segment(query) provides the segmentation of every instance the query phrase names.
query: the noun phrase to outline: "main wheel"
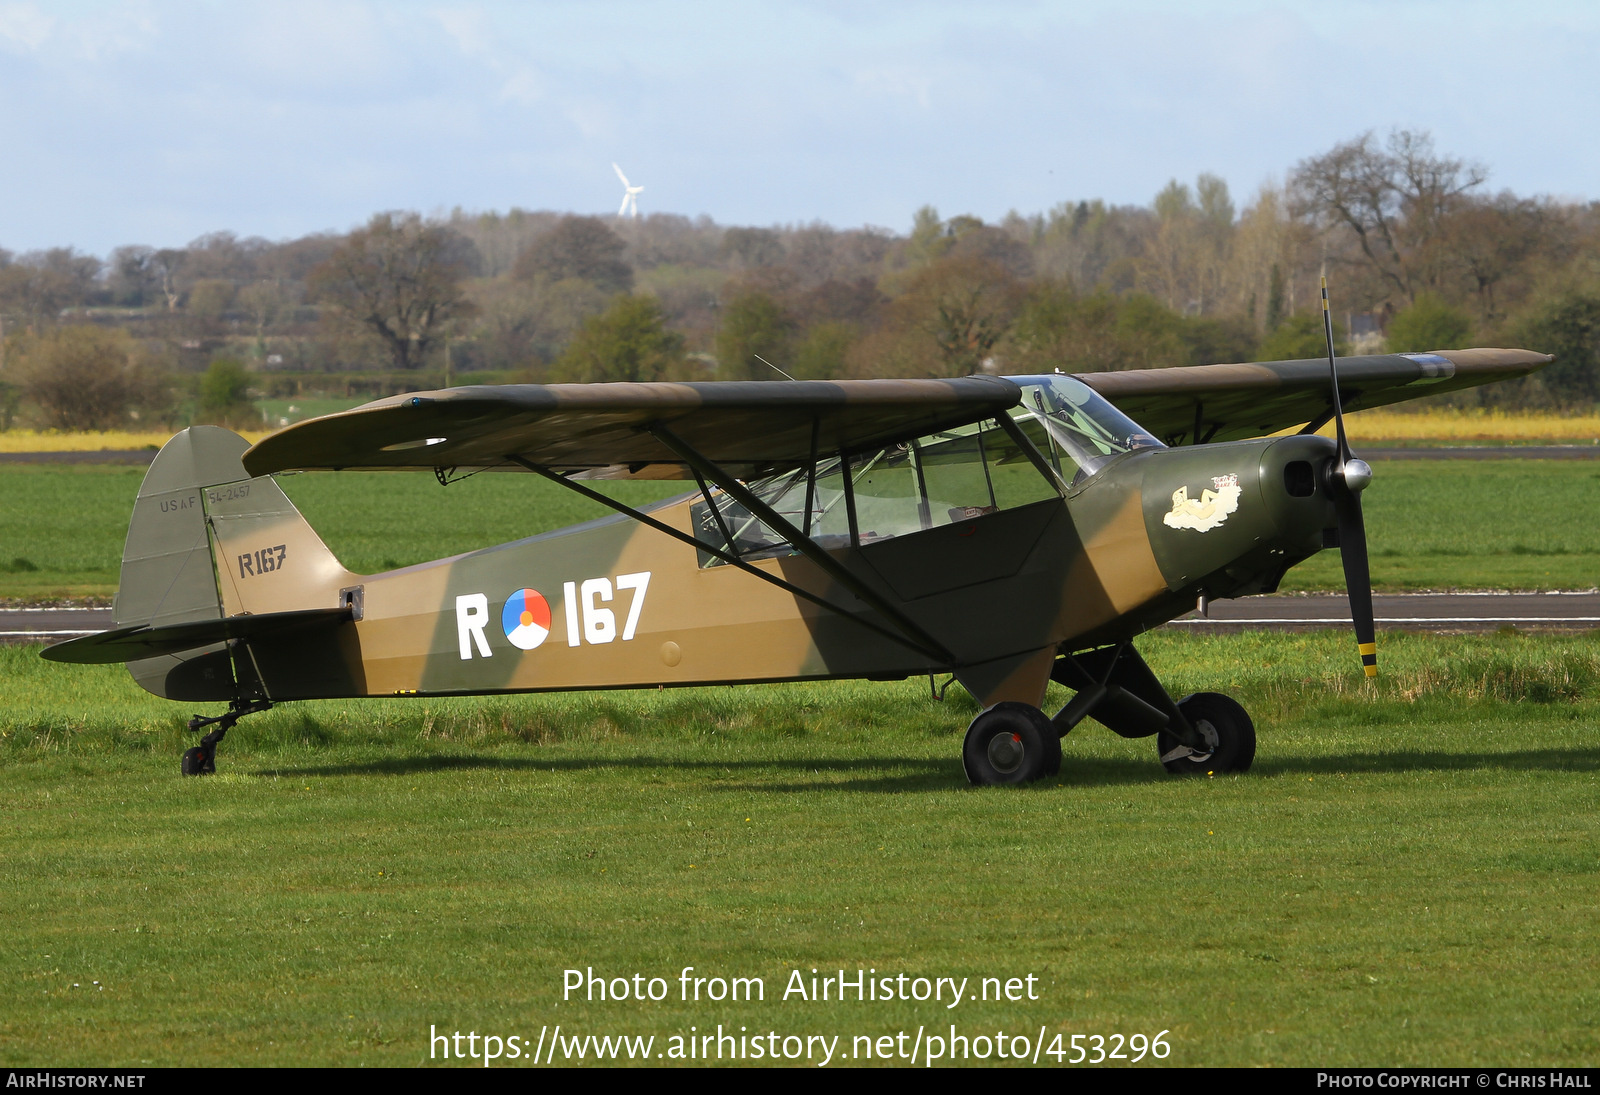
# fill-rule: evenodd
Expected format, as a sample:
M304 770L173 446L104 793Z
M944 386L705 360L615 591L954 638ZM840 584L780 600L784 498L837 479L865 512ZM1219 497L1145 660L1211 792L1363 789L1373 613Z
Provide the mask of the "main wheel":
M1242 706L1228 696L1216 693L1195 693L1178 702L1179 709L1205 740L1209 749L1204 752L1192 752L1182 747L1175 736L1165 731L1157 735L1159 755L1166 770L1174 774L1203 774L1247 771L1253 762L1256 746L1256 736L1252 720Z
M1051 720L1040 710L1028 704L1007 701L997 704L981 712L969 726L963 745L963 765L969 780L976 785L1015 784L1030 782L1058 772L1061 759L1060 736Z

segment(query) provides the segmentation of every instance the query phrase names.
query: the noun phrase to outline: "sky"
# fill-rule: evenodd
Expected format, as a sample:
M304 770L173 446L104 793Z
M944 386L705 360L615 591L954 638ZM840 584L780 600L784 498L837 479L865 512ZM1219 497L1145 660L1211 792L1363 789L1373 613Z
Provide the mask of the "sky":
M121 244L176 246L218 229L275 239L353 228L381 209L504 211L512 207L614 215L623 195L613 162L638 186L640 211L706 215L724 224L876 225L904 233L919 206L993 219L1086 198L1145 205L1167 181L1210 171L1227 179L1238 204L1301 160L1369 130L1428 129L1441 152L1485 164L1491 188L1577 199L1599 197L1600 149L1590 122L1600 115L1600 4L1410 0L1304 3L1236 0L936 3L842 0L645 3L580 0L468 3L343 0L186 2L0 0L0 246L16 252L64 245L102 256Z

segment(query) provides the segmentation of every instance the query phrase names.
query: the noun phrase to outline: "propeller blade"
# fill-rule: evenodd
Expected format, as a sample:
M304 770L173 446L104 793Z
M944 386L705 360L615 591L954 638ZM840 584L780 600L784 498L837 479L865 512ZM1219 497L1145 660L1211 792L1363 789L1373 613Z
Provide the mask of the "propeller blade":
M625 215L632 196L626 193L625 194L617 215L619 218Z
M1338 464L1342 467L1351 457L1344 424L1342 410L1342 401L1338 383L1332 327L1326 276L1321 277L1321 298L1327 354L1330 370L1332 408L1334 413L1338 454Z
M1353 457L1349 447L1342 411L1326 276L1321 277L1321 299L1331 387L1331 402L1336 431L1337 454L1327 477L1336 512L1340 549L1351 612L1364 674L1370 679L1377 676L1374 617L1369 562L1360 495L1372 479L1372 469L1366 462Z
M631 185L618 165L614 161L613 166L614 170L625 187L627 187Z
M1341 555L1353 623L1364 673L1369 679L1377 675L1374 614L1368 554L1360 496L1358 492L1341 483L1334 492Z

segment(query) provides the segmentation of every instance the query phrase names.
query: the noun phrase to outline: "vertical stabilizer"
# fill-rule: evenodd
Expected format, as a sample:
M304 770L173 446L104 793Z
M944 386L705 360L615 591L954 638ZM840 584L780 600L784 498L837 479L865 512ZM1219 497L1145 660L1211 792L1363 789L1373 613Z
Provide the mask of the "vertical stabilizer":
M138 491L125 548L114 616L118 627L176 625L239 615L339 607L342 588L360 581L343 568L271 477L250 479L240 460L250 444L232 431L213 426L195 426L178 433L160 450ZM174 699L227 699L263 689L255 672L242 675L224 643L194 651L131 662L128 668L138 683L152 693Z
M117 626L147 625L160 626L220 618L222 611L207 530L203 489L208 484L246 478L240 458L249 443L231 431L213 426L196 426L180 432L166 443L153 461L138 492L125 545L115 611Z

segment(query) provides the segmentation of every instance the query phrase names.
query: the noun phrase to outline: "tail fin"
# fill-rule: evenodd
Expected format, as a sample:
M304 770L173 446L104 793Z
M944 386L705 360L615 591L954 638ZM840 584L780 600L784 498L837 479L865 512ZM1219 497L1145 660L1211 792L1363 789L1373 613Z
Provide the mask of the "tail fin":
M342 567L271 477L250 478L239 459L249 446L241 436L216 426L195 426L178 433L160 450L141 485L130 523L114 614L118 628L139 625L158 627L202 622L238 615L339 607L343 590L360 580ZM129 663L135 679L150 692L172 698L201 699L233 698L235 686L224 646L179 655L168 655Z

